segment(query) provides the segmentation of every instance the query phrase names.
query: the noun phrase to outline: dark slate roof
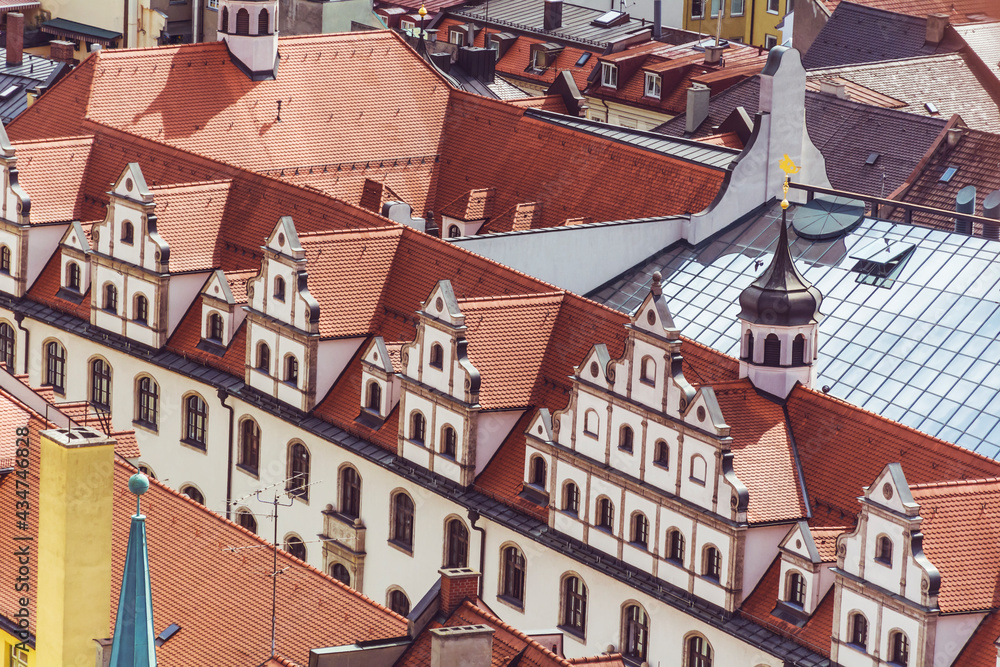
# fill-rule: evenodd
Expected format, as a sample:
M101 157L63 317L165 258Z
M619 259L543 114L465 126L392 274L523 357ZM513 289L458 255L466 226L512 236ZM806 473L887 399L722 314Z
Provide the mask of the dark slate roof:
M69 69L65 65L40 56L24 53L21 65L6 65L6 49L0 48L0 93L10 90L13 85L18 88L0 99L0 119L5 125L27 108L27 91L47 82L50 78L49 85Z
M806 119L810 137L825 157L828 176L834 188L874 196L888 196L908 178L946 124L946 119L926 117L840 99L828 94L806 91ZM752 77L711 98L708 117L692 136L698 138L710 135L739 105L753 118L759 108L759 77ZM685 116L681 114L660 126L654 131L673 136L684 136ZM873 165L865 164L871 152L879 154Z
M58 35L68 35L103 43L111 42L122 37L122 33L108 30L99 27L86 24L61 18L55 18L41 24L42 31Z
M961 46L961 41L956 39L950 31L946 31L947 38L937 45L925 44L926 28L926 19L881 10L844 1L840 3L803 57L803 66L808 69L875 62L957 51Z

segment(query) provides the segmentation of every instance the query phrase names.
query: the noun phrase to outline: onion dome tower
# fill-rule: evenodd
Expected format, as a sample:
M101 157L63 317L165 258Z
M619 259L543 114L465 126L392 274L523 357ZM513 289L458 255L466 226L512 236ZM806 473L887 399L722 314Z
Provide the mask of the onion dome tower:
M233 62L254 81L275 79L278 63L278 0L220 0L219 7L218 40L226 42Z
M817 357L819 323L823 317L820 310L823 295L798 272L789 251L786 216L789 203L786 198L781 202L782 214L778 243L770 264L757 279L741 293L739 299L741 310L738 316L741 325L740 376L749 378L758 389L782 398L786 398L797 382L812 387L816 378L815 361ZM781 167L786 171L784 190L787 196L789 174L798 171L786 155Z

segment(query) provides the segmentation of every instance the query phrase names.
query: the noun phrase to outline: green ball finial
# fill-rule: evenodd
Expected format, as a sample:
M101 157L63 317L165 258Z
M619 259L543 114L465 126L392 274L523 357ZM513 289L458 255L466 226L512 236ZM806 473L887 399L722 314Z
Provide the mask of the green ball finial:
M129 489L134 495L139 496L147 492L149 488L149 481L146 475L139 472L130 477L128 484Z

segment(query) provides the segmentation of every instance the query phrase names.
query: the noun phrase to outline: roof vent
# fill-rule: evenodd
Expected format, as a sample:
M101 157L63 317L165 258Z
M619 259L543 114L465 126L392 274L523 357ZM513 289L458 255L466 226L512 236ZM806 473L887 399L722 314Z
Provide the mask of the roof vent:
M829 79L820 81L820 92L823 94L830 95L845 100L849 98L847 90L846 84L843 80L833 79Z
M956 212L971 215L975 214L976 202L976 189L974 185L969 185L959 191L956 197ZM971 235L973 231L972 220L955 217L955 232L964 234Z
M880 156L880 154L876 152L870 152L866 160L865 164L870 166L875 165Z
M947 143L949 147L953 147L957 145L962 136L964 132L962 128L958 127L953 127L948 129L947 134Z
M983 237L995 240L1000 240L1000 190L995 190L986 197L983 202L983 216L997 220L999 221L995 224L989 223L983 223Z
M928 101L923 104L928 113L932 115L939 115L939 110L933 102Z
M882 241L875 241L866 245L859 250L851 254L850 258L858 261L852 268L852 272L858 273L856 282L888 289L892 287L915 248L914 244L892 243L887 238Z
M926 24L926 31L925 40L928 45L938 45L944 38L945 29L949 23L949 18L948 14L940 13L938 14L932 14L927 17Z

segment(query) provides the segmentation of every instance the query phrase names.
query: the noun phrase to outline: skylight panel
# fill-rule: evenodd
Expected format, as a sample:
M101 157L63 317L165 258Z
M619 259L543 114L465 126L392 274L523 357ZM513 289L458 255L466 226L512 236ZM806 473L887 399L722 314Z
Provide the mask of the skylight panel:
M945 170L939 180L939 181L944 183L948 183L957 172L959 168L950 166L945 169Z
M575 65L576 67L580 67L587 63L590 58L592 54L589 52L584 52L577 61Z
M939 114L939 110L933 102L924 102L924 107L931 115L935 115Z
M16 93L22 86L15 84L9 86L3 90L0 94L0 99L8 99Z

